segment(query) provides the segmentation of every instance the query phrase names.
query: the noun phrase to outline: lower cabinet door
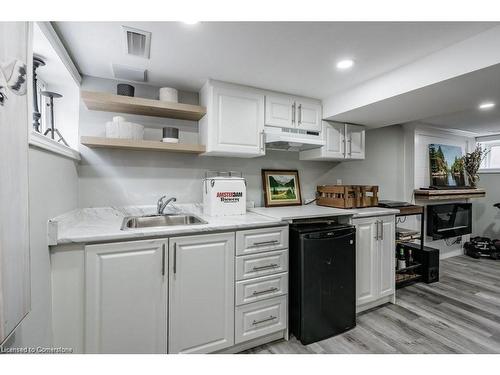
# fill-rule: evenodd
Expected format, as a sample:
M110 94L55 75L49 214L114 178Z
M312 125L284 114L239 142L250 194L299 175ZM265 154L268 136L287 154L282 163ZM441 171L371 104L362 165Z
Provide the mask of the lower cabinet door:
M378 298L378 274L379 276L378 262L379 258L378 253L379 242L377 238L377 220L373 218L364 218L362 219L357 219L353 221L356 227L356 302L358 306L372 301Z
M394 251L395 235L395 221L394 216L389 216L385 218L381 218L381 225L379 257L380 277L380 297L384 297L393 294L395 291L395 255Z
M163 276L166 246L166 241L150 240L86 246L85 262L86 311L85 318L85 352L90 353L166 353L166 281Z
M171 238L169 242L169 325L168 348L169 353L208 353L223 349L234 345L234 279L235 233L223 233L195 236Z
M286 328L287 318L286 313L287 295L258 302L248 304L237 307L235 313L235 344L236 344L279 331Z

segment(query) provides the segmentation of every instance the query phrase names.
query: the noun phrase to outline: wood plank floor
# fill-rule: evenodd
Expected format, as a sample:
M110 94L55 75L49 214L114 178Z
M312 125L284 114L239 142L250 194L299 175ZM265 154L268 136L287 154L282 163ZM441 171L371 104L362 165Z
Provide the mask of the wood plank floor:
M500 353L500 261L485 259L476 260L465 256L459 256L440 261L440 282L431 284L419 283L397 291L397 301L395 305L389 304L358 315L357 326L344 334L305 346L293 337L288 341L283 340L254 348L244 353L296 353L485 353Z

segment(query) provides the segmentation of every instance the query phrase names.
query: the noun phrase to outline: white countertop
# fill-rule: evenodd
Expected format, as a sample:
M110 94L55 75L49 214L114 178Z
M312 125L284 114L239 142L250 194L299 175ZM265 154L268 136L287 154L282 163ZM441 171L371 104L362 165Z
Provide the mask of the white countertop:
M320 206L313 204L308 205L279 207L257 207L249 209L249 211L270 217L276 219L286 221L297 219L336 216L351 216L355 218L369 217L374 216L391 215L399 213L400 210L380 207L375 207L352 209L343 209Z
M182 225L159 228L146 228L121 230L123 219L127 216L138 216L155 214L156 206L103 207L95 208L86 208L74 210L51 219L48 224L48 242L50 246L72 243L86 243L147 238L208 232L214 231L244 229L249 228L272 226L286 224L279 219L248 212L244 215L217 217L208 217L202 214L202 204L175 204L170 206L165 213L179 212L192 214L208 222L207 224L191 225Z

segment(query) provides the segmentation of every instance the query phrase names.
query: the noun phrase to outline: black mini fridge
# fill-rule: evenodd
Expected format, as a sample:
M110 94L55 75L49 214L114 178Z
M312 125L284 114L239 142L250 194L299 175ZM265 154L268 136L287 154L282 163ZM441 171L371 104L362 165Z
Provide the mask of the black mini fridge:
M289 320L291 333L305 345L331 337L355 327L356 323L356 309L355 295L356 291L355 256L355 227L350 225L336 225L316 223L310 224L290 225L290 250L289 299Z

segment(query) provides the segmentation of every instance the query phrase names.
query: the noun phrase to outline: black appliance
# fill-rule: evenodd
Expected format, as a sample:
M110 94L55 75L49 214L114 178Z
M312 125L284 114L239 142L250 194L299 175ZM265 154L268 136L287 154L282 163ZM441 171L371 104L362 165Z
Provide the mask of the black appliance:
M355 298L356 283L355 260L355 227L350 225L334 225L327 223L314 223L290 225L290 241L289 245L290 261L290 291L290 332L305 345L325 339L353 328L356 324Z
M420 271L418 272L422 274L422 280L426 283L431 283L439 281L439 249L434 248L425 246L422 248L420 244L410 243L405 243L404 246L412 250L413 257L416 262L422 264Z
M473 258L478 259L482 257L488 257L496 260L500 259L500 240L492 240L486 237L478 237L480 236L472 238L468 243L467 241L464 245L465 254Z
M472 233L472 203L448 203L450 204L431 205L427 206L427 235L432 237L434 240L443 239Z

